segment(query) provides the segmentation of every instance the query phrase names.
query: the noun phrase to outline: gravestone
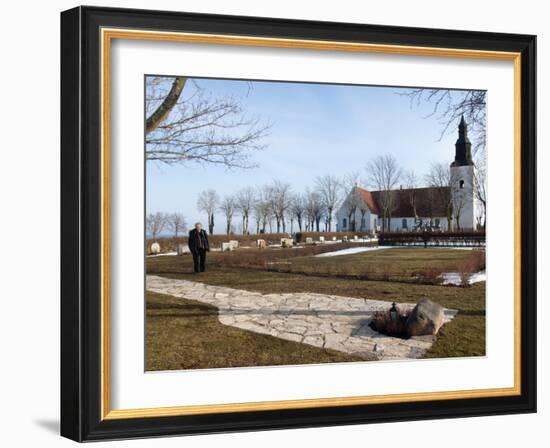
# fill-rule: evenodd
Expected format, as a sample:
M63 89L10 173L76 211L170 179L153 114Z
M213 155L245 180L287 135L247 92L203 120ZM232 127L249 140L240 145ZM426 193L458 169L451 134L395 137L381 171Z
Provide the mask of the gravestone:
M177 247L177 254L180 256L184 254L190 253L189 246L186 244L178 244Z
M313 242L314 242L312 237L306 237L306 239L305 243L308 244L313 244Z
M151 254L156 255L160 253L161 247L160 249L160 244L157 242L155 242L151 244L150 251Z
M358 240L358 236L356 235L354 235L353 238L354 240Z
M320 242L325 242L325 237L324 236L320 236L319 239Z
M348 241L348 236L346 235L344 235L342 239L345 243L346 242Z
M257 243L257 248L261 249L266 248L266 241L263 239L258 239L256 245Z
M337 239L336 235L335 237L334 235L332 238L332 241L336 241Z
M233 247L230 242L222 242L222 249L221 247L222 252L229 251L233 251Z
M284 248L288 248L293 247L293 239L291 238L281 238L281 246Z
M239 247L239 243L238 240L230 240L229 243L231 246L231 250L234 250L238 248Z

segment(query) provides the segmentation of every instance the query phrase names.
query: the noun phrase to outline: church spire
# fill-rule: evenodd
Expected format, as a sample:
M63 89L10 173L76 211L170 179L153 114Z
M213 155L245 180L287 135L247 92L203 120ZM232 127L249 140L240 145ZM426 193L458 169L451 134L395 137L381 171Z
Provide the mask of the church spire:
M468 128L463 116L462 114L461 120L458 126L458 133L459 135L455 145L455 157L454 161L450 166L461 166L474 165L472 158L471 151L471 143L468 137Z

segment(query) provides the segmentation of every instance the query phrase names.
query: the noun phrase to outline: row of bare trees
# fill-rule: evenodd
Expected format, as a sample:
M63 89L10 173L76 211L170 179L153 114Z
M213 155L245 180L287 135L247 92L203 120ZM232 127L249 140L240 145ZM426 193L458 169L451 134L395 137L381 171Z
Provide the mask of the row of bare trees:
M163 231L167 230L172 232L175 237L177 237L187 229L187 223L183 214L179 213L171 213L158 212L154 213L151 213L146 216L146 234L155 240Z
M355 187L361 184L361 173L354 172L341 179L329 174L315 178L315 184L303 192L294 192L289 183L277 180L257 188L245 187L233 194L221 197L213 188L200 193L197 202L197 209L206 214L209 233L213 235L216 213L221 213L225 219L225 234L234 233L236 218L240 217L240 229L243 234L249 233L254 219L255 233L307 231L332 231L334 214L345 199L351 231L358 230L355 220L357 210L364 219L369 207ZM448 222L454 221L459 229L461 212L470 197L452 197L450 187L455 182L446 163L434 163L423 177L425 185L433 188L431 194L438 197L428 197L429 204L420 204L416 189L422 180L414 171L403 171L394 157L389 155L375 157L367 164L365 182L371 188L379 192L380 221L383 230L388 229L392 214L398 205L396 195L398 186L405 186L409 203L416 218L419 205L425 210L430 210L434 203L444 204ZM177 236L186 230L187 224L183 214L157 212L146 217L146 233L156 239L165 229ZM486 188L484 163L477 166L474 193L480 207L477 226L485 229Z
M254 219L256 233L277 232L294 232L295 228L301 230L332 231L334 213L341 202L345 191L343 181L331 175L316 177L314 186L300 193L294 191L289 183L274 179L271 183L256 188L246 187L233 194L222 197L213 189L203 191L198 195L197 206L198 210L206 214L209 233L214 233L215 216L218 211L225 217L225 232L228 234L233 232L235 218L238 214L241 220L240 225L243 234L249 233Z

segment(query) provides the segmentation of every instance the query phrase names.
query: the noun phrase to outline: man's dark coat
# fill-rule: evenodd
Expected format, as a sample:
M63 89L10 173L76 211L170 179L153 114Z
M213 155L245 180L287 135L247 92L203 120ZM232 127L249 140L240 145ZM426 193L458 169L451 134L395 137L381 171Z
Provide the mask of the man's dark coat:
M199 252L200 249L207 251L209 251L209 243L207 234L205 230L201 228L200 234L194 227L189 233L188 245L191 252L194 253Z

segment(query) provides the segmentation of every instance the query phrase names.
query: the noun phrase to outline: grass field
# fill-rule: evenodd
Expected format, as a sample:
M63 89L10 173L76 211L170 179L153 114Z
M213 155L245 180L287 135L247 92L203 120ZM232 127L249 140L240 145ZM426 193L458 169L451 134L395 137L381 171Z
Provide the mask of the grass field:
M147 258L147 273L172 278L189 280L265 293L312 292L399 302L416 302L422 298L427 297L445 307L459 309L459 314L455 319L444 326L426 357L484 356L485 352L485 282L477 283L468 288L390 281L377 281L352 277L387 265L394 272L402 272L404 276L429 267L452 271L470 251L415 248L396 248L335 257L296 256L296 252L302 249L287 249L289 256L285 258L284 250L280 250L277 256L278 263L287 260L286 271L263 270L259 265L248 267L233 262L227 263L230 257L247 256L244 250L231 253L209 253L206 272L197 276L192 273L192 260L190 256L164 256ZM214 322L205 325L202 317L193 314L184 318L177 313L166 313L163 322L154 329L154 323L155 307L168 298L148 298L147 313L148 317L147 338L148 355L152 357L152 370L191 367L170 367L183 363L177 360L192 353L191 359L202 360L197 362L213 363L206 343L200 343L213 337L209 328ZM294 352L289 348L293 361L283 361L283 354L267 350L264 356L244 345L237 344L230 356L234 361L218 353L219 361L215 366L233 366L250 356L255 359L254 365L323 362L331 362L320 348L306 352ZM253 345L252 339L258 339L257 344L278 344L290 342L245 331L248 343ZM192 342L182 345L169 339L180 339L180 333L187 335L183 338ZM343 273L343 277L333 275L337 271ZM231 331L242 332L242 330L226 327ZM196 361L185 361L186 366ZM182 319L190 323L183 326ZM258 251L253 249L255 258ZM181 303L178 299L173 305Z
M328 252L350 248L372 246L376 243L339 243L288 249L270 249L266 250L244 249L232 252L211 252L208 256L210 269L215 270L227 268L253 268L265 271L310 275L320 277L337 277L357 280L377 280L413 283L437 283L440 273L459 270L462 261L473 256L473 251L447 249L419 248L393 248L335 257L317 257L313 256ZM190 255L176 260L171 260L161 256L152 259L168 272L174 271L178 273L186 271L190 262ZM484 264L474 270L484 270ZM484 260L483 254L480 259Z
M457 270L457 263L470 253L465 251L449 249L399 248L392 248L366 253L360 253L352 255L340 256L336 259L332 257L305 257L295 260L291 266L291 272L312 273L322 273L332 275L344 275L361 277L386 278L404 281L413 281L414 276L420 272L433 271L441 272Z

